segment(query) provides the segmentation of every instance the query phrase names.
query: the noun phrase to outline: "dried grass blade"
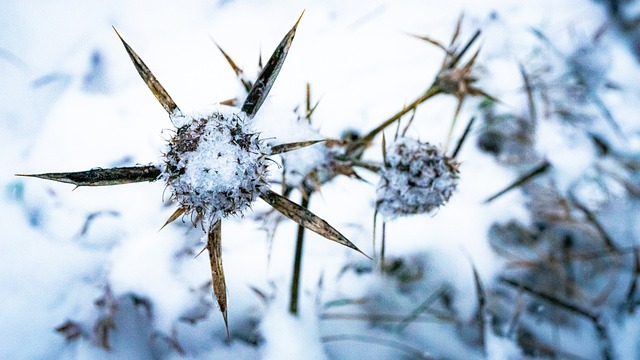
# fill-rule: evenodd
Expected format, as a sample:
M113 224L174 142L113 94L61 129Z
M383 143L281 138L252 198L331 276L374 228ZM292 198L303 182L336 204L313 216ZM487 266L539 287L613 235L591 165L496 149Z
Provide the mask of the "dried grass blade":
M271 149L270 155L282 154L287 152L296 150L310 146L320 142L326 141L326 139L321 140L312 140L297 142L282 144L274 146Z
M161 170L155 166L150 165L144 166L124 167L104 169L99 168L86 171L77 172L59 173L27 174L16 174L16 176L33 177L65 183L73 184L77 186L106 186L149 181L150 182L157 180L161 173Z
M355 250L370 258L360 250L351 242L328 223L310 211L282 196L270 190L260 195L263 200L287 217L308 229L330 240Z
M137 71L154 95L170 116L180 112L180 110L176 104L164 88L155 77L143 61L129 45L125 41L114 27L114 30L123 44Z
M221 221L217 220L210 228L208 232L208 236L207 249L209 253L212 274L213 288L219 307L224 319L227 336L229 338L229 333L227 313L227 291L222 261L221 244Z
M300 17L292 28L285 36L273 53L269 60L251 89L241 109L250 118L254 117L268 95L283 65L295 35L297 27L304 13Z

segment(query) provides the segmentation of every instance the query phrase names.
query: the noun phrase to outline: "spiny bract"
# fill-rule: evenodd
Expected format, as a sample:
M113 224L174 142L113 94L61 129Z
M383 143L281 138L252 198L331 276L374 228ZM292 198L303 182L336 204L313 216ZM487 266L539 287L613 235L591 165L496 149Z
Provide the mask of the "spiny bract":
M104 186L148 181L165 180L172 193L172 197L179 203L179 208L170 216L165 225L174 221L184 214L192 214L194 224L200 223L207 234L207 248L210 259L213 290L223 317L228 337L227 300L225 276L222 264L222 219L230 215L239 215L258 197L283 214L300 225L324 237L362 253L356 246L328 223L307 209L270 189L266 179L267 174L266 155L275 155L309 146L320 141L315 140L276 145L270 148L263 146L258 134L252 131L250 124L268 95L279 73L294 38L299 19L277 47L249 91L241 108L229 113L218 111L211 112L204 116L186 116L135 51L117 34L140 76L169 115L176 128L176 133L170 140L164 153L163 163L156 165L121 167L75 172L32 174L18 174L22 176L27 176L73 184L77 186Z
M431 144L408 138L400 138L386 150L384 167L381 171L381 178L377 192L377 208L378 212L388 218L395 218L402 215L429 213L448 201L456 187L458 182L458 163L452 158L447 157L441 150Z

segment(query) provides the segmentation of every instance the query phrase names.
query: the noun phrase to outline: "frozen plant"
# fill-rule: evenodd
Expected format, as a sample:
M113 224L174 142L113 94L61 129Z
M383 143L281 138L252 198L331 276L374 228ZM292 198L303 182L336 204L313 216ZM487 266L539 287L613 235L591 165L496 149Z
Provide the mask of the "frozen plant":
M266 155L270 151L262 142L257 133L251 131L251 125L244 113L226 113L218 112L209 116L193 120L177 129L175 136L170 140L161 177L165 180L172 192L172 196L180 205L178 213L191 213L202 219L204 224L212 224L229 215L238 215L268 189Z
M308 209L311 196L314 192L319 192L322 185L330 181L339 175L359 178L353 167L357 165L372 169L359 160L369 143L357 143L360 137L359 133L355 130L346 130L339 139L326 139L322 142L295 152L282 152L282 195L289 199L295 188L303 194L300 204L304 209ZM305 227L299 224L297 235L291 286L290 307L290 314L298 314L298 307L300 276L302 269L302 261ZM309 132L321 138L317 131L311 128L312 116L319 103L312 104L311 95L311 85L307 82L306 87L304 107L297 106L294 111L297 115L297 121L304 131ZM263 222L263 228L267 233L267 240L270 250L277 228L284 217L275 211L271 210L256 217ZM234 72L244 91L249 92L254 83L227 53L216 43L218 49ZM227 105L234 105L238 103L238 98L232 98L221 103ZM257 66L262 70L262 60Z
M539 157L533 148L538 124L538 116L530 77L522 64L520 70L528 102L528 111L527 115L499 111L497 102L488 99L480 104L479 109L482 114L483 125L477 137L477 145L480 150L494 155L499 163L514 165L537 162Z
M398 139L389 148L385 150L384 165L381 170L381 178L377 191L376 209L382 215L391 219L399 216L415 214L430 213L446 203L456 188L458 181L458 162L444 154L440 149L428 143L424 143L414 139L404 137Z
M216 111L208 115L192 117L183 113L142 60L126 42L118 35L139 74L168 114L176 128L175 134L169 141L162 164L104 169L98 168L81 172L23 175L73 184L77 186L99 186L151 181L163 179L179 206L167 221L165 225L185 215L190 215L195 226L198 222L208 235L206 248L209 252L214 292L228 332L226 287L221 255L221 220L230 215L239 215L259 197L284 215L300 225L325 237L360 252L358 248L329 224L305 208L270 190L267 181L267 156L294 150L316 143L318 140L278 145L268 148L251 126L251 121L265 100L276 79L291 46L300 18L292 29L287 33L250 89L241 108L232 108L229 112Z
M567 54L559 48L539 30L533 30L535 36L539 38L560 61L556 67L545 58L541 71L537 71L536 80L532 85L534 89L538 90L546 108L545 117L555 117L574 124L587 124L595 120L604 119L619 138L625 139L626 135L609 109L601 94L612 89L619 89L618 85L610 81L607 76L611 66L612 60L608 50L601 43L605 27L595 32L589 41L582 41Z
M457 43L461 32L463 16L459 17L449 45L444 44L427 36L421 36L415 35L415 37L439 48L445 52L445 56L434 80L424 93L408 105L362 137L355 145L360 146L365 145L373 140L375 136L410 112L416 110L418 106L437 95L444 94L455 96L457 104L447 137L445 148L446 149L451 139L457 119L466 98L479 96L490 100L497 101L495 98L476 85L478 79L475 73L475 65L480 49L476 50L469 60L463 64L462 59L480 37L481 31L477 29L465 44Z

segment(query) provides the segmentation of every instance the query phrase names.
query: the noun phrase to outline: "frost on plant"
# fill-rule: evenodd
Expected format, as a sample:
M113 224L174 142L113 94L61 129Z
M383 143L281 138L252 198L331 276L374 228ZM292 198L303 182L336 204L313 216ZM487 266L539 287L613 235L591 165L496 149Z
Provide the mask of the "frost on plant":
M252 203L263 192L268 188L267 179L267 166L265 155L269 150L263 144L257 133L253 132L243 113L223 113L219 112L206 117L196 119L177 129L176 135L170 140L165 156L165 164L162 175L172 192L172 197L179 203L180 207L194 213L209 225L228 215L238 215Z
M456 160L448 157L439 149L432 145L408 138L400 138L386 150L384 166L381 170L381 178L377 193L377 206L378 212L389 218L405 215L426 213L430 213L447 202L453 193L458 183L458 164Z
M164 151L164 164L103 169L99 168L80 172L23 175L73 184L77 186L94 186L113 185L164 179L179 207L167 221L165 225L185 215L191 215L194 225L200 223L207 234L207 245L211 266L213 289L228 332L226 286L221 253L222 229L221 220L230 215L239 215L259 197L286 216L300 225L328 239L361 252L358 248L329 224L307 209L270 190L266 179L267 173L266 157L298 149L319 142L315 140L276 145L269 149L252 129L251 121L269 94L289 51L299 20L284 37L251 87L241 107L228 112L217 111L207 115L191 117L184 114L135 51L118 35L140 76L169 115L177 130Z

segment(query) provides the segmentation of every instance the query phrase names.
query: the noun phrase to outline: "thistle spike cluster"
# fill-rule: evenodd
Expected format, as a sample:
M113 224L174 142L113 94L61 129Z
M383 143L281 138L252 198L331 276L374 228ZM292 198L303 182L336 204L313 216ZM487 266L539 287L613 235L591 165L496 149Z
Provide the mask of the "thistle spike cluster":
M457 187L458 179L458 164L456 160L447 156L439 149L433 145L408 138L398 138L389 148L383 147L384 166L380 172L381 178L378 188L376 207L378 213L390 219L406 215L430 213L447 202Z
M308 146L322 140L313 140L274 146L270 149L262 143L258 133L252 130L251 121L267 97L283 65L302 15L279 44L258 77L248 90L248 94L241 107L231 112L215 112L204 117L190 118L183 113L143 61L116 31L140 76L166 111L177 128L174 137L168 141L163 164L90 170L79 172L35 174L24 174L20 175L73 184L77 186L100 186L159 180L163 179L172 193L172 198L179 203L178 209L172 214L163 227L184 215L191 215L194 225L199 222L208 234L206 248L209 252L214 293L224 320L228 336L227 301L226 286L221 254L222 228L222 219L230 215L239 215L259 197L288 218L330 240L362 253L355 245L328 223L307 209L270 190L266 180L267 170L266 157Z
M477 78L472 74L480 51L478 48L466 63L462 63L462 59L478 40L481 34L481 30L476 30L470 38L461 45L458 41L461 33L463 16L460 16L456 24L454 32L448 46L428 36L412 35L416 38L436 46L444 51L445 55L437 75L426 91L412 102L393 115L361 138L354 146L360 148L368 146L376 136L389 126L399 120L405 115L415 110L422 104L433 97L442 94L453 95L458 101L450 127L445 147L445 151L451 139L453 130L465 99L470 96L481 96L497 102L498 100L480 88L475 85Z

